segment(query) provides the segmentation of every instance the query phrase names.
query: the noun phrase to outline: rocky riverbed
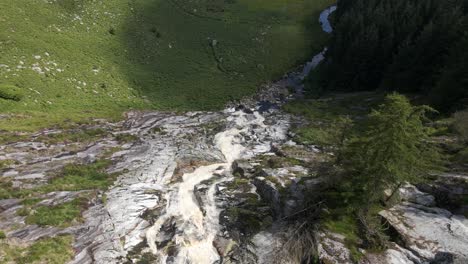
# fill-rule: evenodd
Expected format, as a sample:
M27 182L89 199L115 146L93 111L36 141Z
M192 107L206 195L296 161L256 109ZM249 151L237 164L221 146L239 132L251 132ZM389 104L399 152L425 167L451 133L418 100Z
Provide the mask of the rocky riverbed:
M300 145L291 140L290 126L302 120L280 110L281 104L302 93L302 80L323 58L323 51L301 69L266 87L254 97L233 105L220 112L190 112L181 114L158 112L128 112L125 121L117 123L99 122L93 125L83 125L75 130L47 130L0 146L0 159L4 164L2 170L2 191L0 203L0 229L6 234L4 243L26 246L45 238L66 235L73 236L73 263L296 263L295 259L280 255L282 246L288 242L288 227L285 220L303 210L306 193L318 192L326 187L328 179L322 172L322 166L333 154L312 146ZM379 214L390 225L399 238L390 249L378 254L362 250L362 263L468 263L468 222L462 214L467 212L463 205L448 210L439 208L444 194L457 201L467 195L467 176L458 174L435 176L443 180L417 187L406 185L399 190L401 201L391 208ZM343 236L325 230L317 230L319 258L324 263L353 263L350 251ZM60 180L67 172L80 173L70 165L98 164L103 160L111 161L105 168L105 174L110 180L105 187L79 182L84 189ZM76 218L55 224L46 224L34 218L46 207L58 208L77 200L81 201L79 214ZM319 18L326 32L332 31L327 16L336 9L332 7L323 12ZM74 134L80 131L94 131L73 140L57 139L63 133ZM95 179L102 180L101 176L87 167L85 174L96 174ZM292 85L299 94L288 94Z

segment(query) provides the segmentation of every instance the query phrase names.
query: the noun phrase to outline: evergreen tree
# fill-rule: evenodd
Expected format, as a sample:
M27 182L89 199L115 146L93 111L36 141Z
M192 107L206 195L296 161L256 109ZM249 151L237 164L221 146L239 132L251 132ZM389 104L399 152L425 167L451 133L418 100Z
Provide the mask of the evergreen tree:
M435 169L440 162L440 157L436 148L430 142L428 129L424 124L427 113L435 110L427 106L412 106L406 97L395 93L387 96L383 104L370 114L365 134L360 138L351 141L346 151L347 161L345 165L353 177L352 181L357 193L362 193L364 200L368 201L368 206L382 198L383 191L388 188L394 188L406 181L414 182L418 180L430 170Z

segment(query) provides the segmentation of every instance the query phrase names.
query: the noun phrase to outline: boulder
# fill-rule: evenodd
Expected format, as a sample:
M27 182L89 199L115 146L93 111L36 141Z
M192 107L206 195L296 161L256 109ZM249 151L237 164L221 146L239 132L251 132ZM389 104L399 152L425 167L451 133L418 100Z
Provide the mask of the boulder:
M434 206L435 204L435 198L431 195L420 191L414 186L410 184L407 184L400 188L399 187L398 193L400 197L403 201L405 201L418 204L425 206Z
M216 249L218 253L221 257L225 257L233 248L236 244L236 242L231 239L227 239L222 237L218 237L213 241L213 245Z
M256 191L260 195L263 200L269 203L275 214L275 217L278 218L282 216L282 211L281 194L277 186L272 182L263 177L256 177L253 182L253 183L257 189Z
M237 160L232 163L232 172L235 176L237 174L242 177L248 177L248 175L254 172L254 167L248 161L244 160Z
M323 263L338 264L350 264L354 263L351 258L351 254L349 249L345 245L345 240L344 236L338 234L332 233L320 233L319 236L318 252L319 258Z
M429 261L433 260L442 253L451 255L455 259L461 260L461 263L468 263L468 221L465 217L457 215L452 215L449 211L438 208L425 206L408 202L404 202L387 210L382 211L379 213L398 233L404 242L406 247L424 259Z

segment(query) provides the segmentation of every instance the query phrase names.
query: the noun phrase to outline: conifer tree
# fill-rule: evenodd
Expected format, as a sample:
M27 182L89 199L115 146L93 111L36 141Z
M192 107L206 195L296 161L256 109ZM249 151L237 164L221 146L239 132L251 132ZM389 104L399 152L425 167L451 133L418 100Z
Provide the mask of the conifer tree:
M381 199L385 188L395 188L400 184L406 181L415 182L431 170L438 168L441 159L436 147L430 142L429 130L424 124L426 120L426 114L435 110L427 106L412 106L406 96L394 93L387 96L383 104L373 111L369 116L368 124L364 135L350 143L346 152L348 159L346 164L353 177L352 181L356 191L362 193L362 197L370 204Z

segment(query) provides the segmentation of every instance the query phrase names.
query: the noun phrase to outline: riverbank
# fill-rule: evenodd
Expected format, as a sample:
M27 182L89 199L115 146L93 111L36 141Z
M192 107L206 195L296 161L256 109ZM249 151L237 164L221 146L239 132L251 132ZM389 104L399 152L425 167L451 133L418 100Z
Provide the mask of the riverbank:
M56 130L46 131L33 136L31 141L7 142L1 154L4 159L2 184L8 192L3 198L2 229L9 243L3 252L13 252L15 243L30 244L42 239L71 234L74 238L75 263L81 263L96 259L105 262L114 262L121 258L134 259L193 259L201 256L193 252L206 252L205 257L214 261L237 251L220 253L220 248L212 246L229 238L218 234L224 226L218 222L221 214L226 209L235 212L236 207L226 208L229 204L220 202L219 186L233 183L233 163L236 159L254 157L261 153L271 153L271 146L285 141L289 117L277 109L288 96L271 97L277 92L259 94L261 100L251 108L244 106L229 108L222 112L190 112L185 114L130 112L125 122L115 123L103 122L96 126L81 127L80 131L96 131L70 138L61 136L64 131ZM302 78L302 70L271 86L271 91L288 92L288 80ZM41 219L37 212L49 215L48 220ZM241 193L246 197L255 195L254 189L250 192ZM276 107L265 107L266 102L273 98L269 105ZM244 251L245 245L238 248Z

